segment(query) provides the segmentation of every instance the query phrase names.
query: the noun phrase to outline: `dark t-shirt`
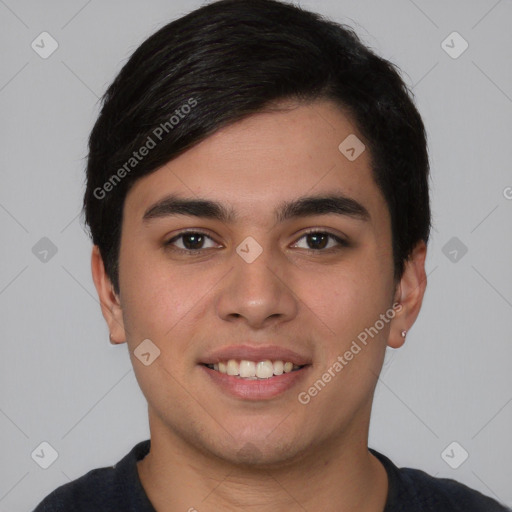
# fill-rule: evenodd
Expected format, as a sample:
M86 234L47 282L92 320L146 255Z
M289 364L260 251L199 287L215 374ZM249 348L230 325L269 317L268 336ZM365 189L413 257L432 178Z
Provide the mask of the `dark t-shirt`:
M136 463L149 453L150 439L139 443L123 458L114 466L95 469L79 478L56 489L39 504L33 512L156 512L145 492L138 475ZM372 449L369 450L381 461L387 471L389 483L387 503L384 512L451 512L455 511L474 512L512 512L497 502L466 486L451 479L434 478L422 471L409 468L398 468L388 458Z

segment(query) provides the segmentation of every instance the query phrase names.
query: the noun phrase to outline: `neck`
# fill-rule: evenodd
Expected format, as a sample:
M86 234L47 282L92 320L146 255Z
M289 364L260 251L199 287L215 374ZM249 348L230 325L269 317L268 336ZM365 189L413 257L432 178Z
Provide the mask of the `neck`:
M368 429L355 428L324 446L316 446L311 452L302 454L280 466L273 465L268 467L234 464L197 449L165 429L150 412L151 446L150 453L136 465L142 484L154 507L160 512L190 511L206 512L224 510L228 512L247 508L261 512L325 511L341 512L357 510L361 512L383 512L385 505L388 486L386 471L379 461L368 451L367 444Z

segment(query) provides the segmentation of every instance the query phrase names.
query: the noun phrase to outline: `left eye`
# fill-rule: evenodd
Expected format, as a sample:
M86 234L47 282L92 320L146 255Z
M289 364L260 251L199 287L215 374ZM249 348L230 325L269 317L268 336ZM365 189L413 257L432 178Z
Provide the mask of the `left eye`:
M319 250L336 248L334 247L338 246L342 246L346 247L348 245L346 241L339 237L333 234L327 232L317 231L313 231L307 233L299 238L299 240L305 239L307 244L313 245L313 247L305 247L306 250L318 251ZM333 245L328 246L329 240L334 241Z

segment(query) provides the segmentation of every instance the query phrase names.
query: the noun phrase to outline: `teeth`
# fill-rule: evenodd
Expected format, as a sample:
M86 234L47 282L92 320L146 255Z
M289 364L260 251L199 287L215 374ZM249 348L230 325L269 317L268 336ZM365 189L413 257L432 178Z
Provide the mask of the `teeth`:
M219 361L218 363L207 365L211 368L221 373L251 380L258 379L267 379L275 375L277 376L297 370L302 367L295 365L291 362L285 362L281 360L272 361L270 360L256 361L244 360L239 361L232 359L225 361Z
M275 361L273 364L273 371L274 375L279 375L283 374L284 369L284 365L283 361Z
M240 366L238 362L234 360L229 360L227 363L227 372L225 372L229 375L235 376L240 374Z
M240 377L255 377L256 375L256 364L252 361L242 360L239 367L240 369L240 374L239 372Z
M260 361L256 366L256 376L259 378L269 378L273 376L274 370L273 364L271 360L267 360L263 361Z

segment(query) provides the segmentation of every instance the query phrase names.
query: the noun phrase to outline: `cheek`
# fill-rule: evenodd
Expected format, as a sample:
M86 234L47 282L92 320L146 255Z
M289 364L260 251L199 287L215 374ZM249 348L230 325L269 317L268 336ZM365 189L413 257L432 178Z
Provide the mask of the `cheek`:
M368 379L370 370L374 373L378 373L383 359L391 319L394 315L392 311L382 322L381 315L389 313L392 284L392 272L389 259L380 258L376 250L359 251L357 258L348 259L336 269L333 266L321 273L317 272L313 279L310 273L303 272L295 274L299 291L298 295L303 298L306 306L304 310L315 322L317 328L318 372L330 369L337 375L336 382L331 388L333 392L338 386L345 387L349 380L372 386L372 379ZM336 372L332 366L339 356L343 357L343 370Z
M320 279L316 279L316 287L310 279L305 279L302 288L302 294L310 298L307 305L317 318L318 333L322 332L326 335L316 337L318 353L317 366L313 375L303 390L314 403L312 410L317 410L319 415L329 416L333 427L353 410L367 400L373 389L382 364L391 320L394 316L388 297L389 269L385 272L376 265L375 259L366 260L362 256L357 265L345 266L337 272L332 272ZM332 409L332 403L337 404L335 413ZM380 316L387 314L384 322ZM369 269L372 260L374 267ZM324 385L318 381L329 382Z
M119 269L120 290L124 321L127 332L128 341L134 343L138 340L147 338L161 342L164 335L169 331L179 318L183 317L193 296L193 292L183 281L178 271L173 271L165 265L165 260L153 251L143 251L134 244L126 243L121 245Z
M142 340L148 338L155 342L162 350L171 355L183 354L191 344L194 327L204 314L210 296L208 292L214 289L218 278L218 271L199 265L174 265L161 253L154 250L145 252L132 250L127 246L120 264L121 301L125 326L127 330L127 341L132 348Z
M204 295L204 291L198 290L198 279L176 269L171 272L163 262L145 260L145 264L139 265L136 258L124 258L124 269L120 269L121 297L124 323L126 328L126 337L135 374L140 387L147 400L155 410L164 410L172 404L175 409L177 401L182 400L182 390L192 363L190 348L193 344L194 325L197 325L197 311L200 306L200 298ZM146 366L137 358L135 350L147 338L159 349L158 355L150 365ZM182 404L183 413L186 406Z
M129 337L154 339L159 344L165 344L184 323L188 313L192 310L197 303L199 294L194 288L193 283L183 281L183 279L177 276L162 274L149 267L138 274L134 273L130 275L131 284L125 281L122 298L124 323L129 331Z
M389 297L391 297L392 275L388 265L382 265L376 261L374 257L369 257L363 253L349 262L345 262L337 268L331 267L322 272L317 272L313 275L306 272L297 273L295 277L296 286L300 291L299 296L312 311L338 334L346 334L351 327L364 326L371 320L372 324L380 313L384 313L389 306Z

